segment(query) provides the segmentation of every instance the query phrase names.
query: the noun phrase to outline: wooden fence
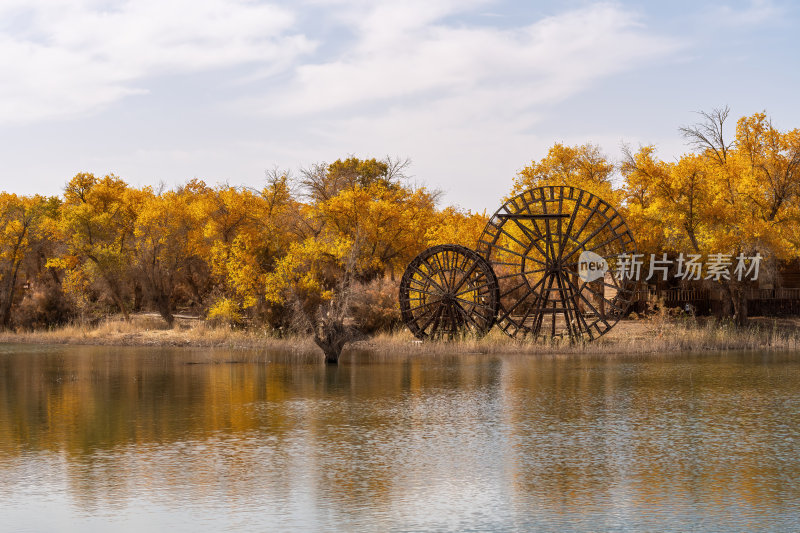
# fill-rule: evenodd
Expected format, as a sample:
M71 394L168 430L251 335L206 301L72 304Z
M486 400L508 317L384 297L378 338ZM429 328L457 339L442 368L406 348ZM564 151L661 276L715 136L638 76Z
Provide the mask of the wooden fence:
M704 315L717 313L721 311L724 299L722 289L717 288L711 289L694 288L686 289L681 288L659 289L652 288L640 283L635 292L633 310L640 312L647 308L647 302L662 300L667 307L678 307L684 310L687 305L691 306L696 314ZM747 289L746 294L749 316L773 316L800 315L800 288L778 288L774 289Z

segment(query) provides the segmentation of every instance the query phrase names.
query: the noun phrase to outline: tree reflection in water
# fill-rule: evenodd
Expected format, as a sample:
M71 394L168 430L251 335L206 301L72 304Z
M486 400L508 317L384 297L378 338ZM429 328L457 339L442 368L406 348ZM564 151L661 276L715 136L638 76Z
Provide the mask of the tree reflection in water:
M279 527L357 529L569 528L589 530L618 528L650 529L665 525L698 529L769 527L795 529L800 526L800 363L791 355L731 354L631 359L465 356L421 358L396 356L378 360L354 354L337 367L288 360L276 354L218 351L83 347L3 347L0 356L0 493L8 519L49 526L46 516L30 516L43 501L81 527L156 513L161 523L192 530L200 517L210 530L236 523L244 529Z

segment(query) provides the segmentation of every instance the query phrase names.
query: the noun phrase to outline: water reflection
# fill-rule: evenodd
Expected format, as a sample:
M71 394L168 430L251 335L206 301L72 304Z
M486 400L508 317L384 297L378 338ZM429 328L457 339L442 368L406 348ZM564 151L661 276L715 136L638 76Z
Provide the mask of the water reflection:
M5 346L0 351L0 506L10 530L96 530L150 527L182 530L355 529L631 530L654 529L799 529L800 518L800 366L796 355L727 354L642 360L465 356L433 359L393 358L381 361L355 356L337 368L283 360L272 354L184 350Z

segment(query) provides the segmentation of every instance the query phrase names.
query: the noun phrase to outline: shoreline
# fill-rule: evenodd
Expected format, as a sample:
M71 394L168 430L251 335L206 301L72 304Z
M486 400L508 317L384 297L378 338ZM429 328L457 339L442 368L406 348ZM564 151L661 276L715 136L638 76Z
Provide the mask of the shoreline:
M621 320L608 334L593 342L585 343L520 341L509 338L498 330L493 330L484 338L453 341L422 342L414 338L407 330L382 334L346 345L343 354L354 351L384 355L507 354L555 355L578 354L638 354L680 352L711 352L729 350L800 351L800 318L752 318L747 327L740 329L728 324L706 319L671 319L656 317L651 319ZM80 345L209 348L279 351L292 354L322 354L310 336L277 337L265 330L232 329L224 326L213 327L195 319L177 321L175 328L167 329L163 321L150 315L137 315L128 320L108 319L93 327L72 325L49 330L0 332L0 344Z

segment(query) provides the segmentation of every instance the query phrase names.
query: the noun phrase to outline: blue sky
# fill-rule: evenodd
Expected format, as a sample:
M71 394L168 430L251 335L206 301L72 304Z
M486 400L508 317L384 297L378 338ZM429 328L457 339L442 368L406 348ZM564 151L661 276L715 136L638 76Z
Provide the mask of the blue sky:
M410 158L415 182L444 191L443 203L492 212L509 189L515 172L544 154L554 142L599 144L611 157L618 157L620 144L656 144L663 158L672 158L687 150L676 129L697 119L694 111L729 105L735 118L766 109L780 129L800 127L797 91L800 80L799 10L793 3L776 1L611 3L585 2L523 2L476 0L408 0L404 2L317 0L303 2L240 0L73 0L2 0L0 12L0 189L11 192L57 194L75 172L114 173L137 185L178 184L195 177L211 182L260 187L266 168L296 169L345 156Z

